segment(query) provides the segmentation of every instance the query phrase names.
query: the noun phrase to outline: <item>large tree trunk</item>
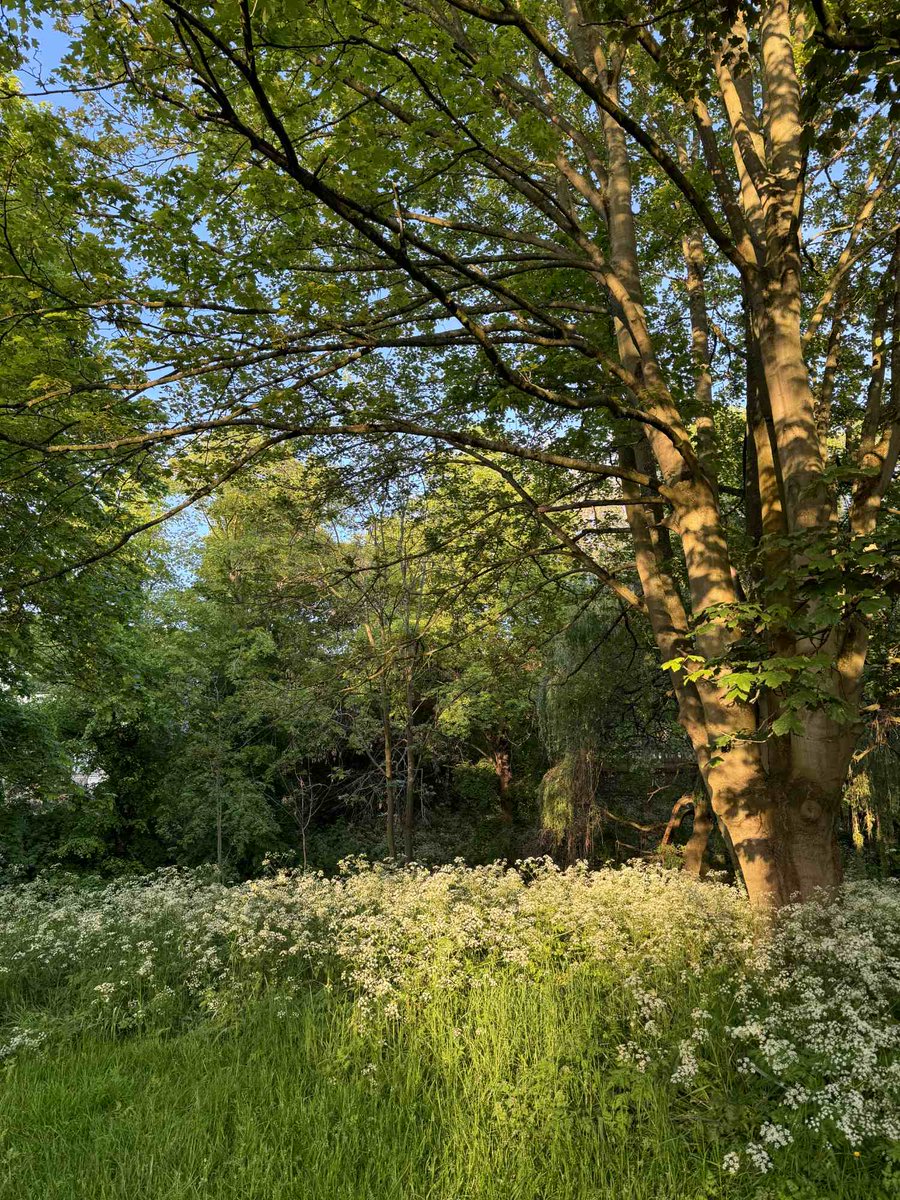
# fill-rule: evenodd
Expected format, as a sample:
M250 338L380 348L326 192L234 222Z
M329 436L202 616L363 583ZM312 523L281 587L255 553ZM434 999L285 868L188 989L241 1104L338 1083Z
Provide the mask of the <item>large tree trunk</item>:
M759 909L773 909L796 900L808 900L821 889L829 892L841 882L842 872L837 833L843 778L835 769L837 751L832 747L818 747L825 758L820 782L797 773L768 772L752 746L739 744L723 755L722 762L709 768L706 777L713 809L728 833L751 902ZM801 757L804 772L813 755L807 750Z
M752 904L758 909L774 909L788 903L807 900L820 892L828 893L839 885L842 878L841 862L835 834L835 812L817 800L798 805L776 787L758 803L756 796L749 798L742 810L723 819L731 836L739 866Z
M647 424L634 452L643 472L656 475L674 511L663 529L657 510L640 505L640 488L623 484L644 603L663 660L685 664L671 673L681 722L692 743L713 810L727 834L754 906L768 910L840 882L835 823L852 740L819 711L802 716L803 733L771 738L771 722L778 711L778 696L764 692L755 702L729 700L720 682L738 633L720 614L742 600L721 514L714 464L702 449L712 438L707 327L702 281L702 246L686 241L697 407L703 419L700 465L681 446L679 412L666 388L645 320L631 190L629 151L621 126L604 110L599 114L607 153L606 210L612 275L604 281L615 304L618 353L623 366L644 384L671 435ZM719 65L726 110L736 131L735 155L742 186L740 197L753 263L743 279L748 312L748 366L755 396L748 410L752 507L763 552L772 559L775 539L794 532L812 536L829 528L834 508L823 478L824 459L801 341L797 190L802 168L797 82L793 64L787 0L771 0L761 21L768 102L765 131L745 119L752 102L744 60L724 54ZM582 69L591 72L612 103L618 103L621 54L570 6L569 29ZM850 638L845 653L836 635L830 647L836 661L829 678L833 694L856 704L864 650ZM770 655L807 655L822 649L773 630ZM670 529L681 540L688 595L682 594L667 546ZM728 46L746 41L746 30L739 18ZM803 549L790 564L803 575ZM753 165L769 154L768 174Z

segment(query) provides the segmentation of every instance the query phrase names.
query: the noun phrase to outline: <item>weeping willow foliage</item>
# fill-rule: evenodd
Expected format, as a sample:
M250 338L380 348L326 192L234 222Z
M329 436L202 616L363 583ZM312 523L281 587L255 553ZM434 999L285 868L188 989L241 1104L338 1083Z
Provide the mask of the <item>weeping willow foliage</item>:
M640 630L635 630L614 606L597 604L576 615L548 649L545 672L537 696L538 720L542 741L552 760L582 747L602 750L605 757L621 757L650 746L652 737L671 735L671 713L659 680L653 652Z
M545 841L553 851L563 851L567 859L590 858L603 828L603 806L597 800L610 785L610 773L626 778L632 804L641 804L650 789L650 777L655 761L686 753L683 736L675 724L673 708L656 666L654 650L613 604L595 604L576 616L549 649L548 664L536 698L540 735L552 765L544 776L539 789L539 817Z
M569 752L544 775L539 789L540 825L546 841L555 850L564 849L569 861L591 857L596 833L602 826L601 814L594 804L600 779L594 750L583 747Z
M857 852L862 853L867 845L875 847L883 867L887 867L888 847L894 842L894 833L900 817L900 725L892 718L872 721L853 767L844 795L844 801L848 808L853 842Z

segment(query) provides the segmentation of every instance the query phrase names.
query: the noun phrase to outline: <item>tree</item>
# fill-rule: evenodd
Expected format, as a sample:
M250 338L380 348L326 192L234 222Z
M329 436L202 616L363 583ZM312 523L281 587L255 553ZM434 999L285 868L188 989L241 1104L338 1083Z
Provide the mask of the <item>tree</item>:
M36 441L47 458L75 453L108 458L184 437L211 439L218 479L282 440L365 438L378 454L391 436L440 441L501 474L548 539L649 621L714 810L728 831L754 904L772 907L840 879L834 825L858 727L870 624L882 608L896 526L882 512L899 453L897 152L886 125L897 106L889 59L852 32L877 26L877 12L848 21L794 0L666 7L564 0L392 0L381 5L268 3L105 2L37 6L80 15L70 71L81 83L119 89L121 111L103 133L108 146L124 116L142 126L142 147L124 157L133 194L109 218L128 240L157 310L173 400L188 386L178 423L121 437L76 438L68 428ZM614 570L580 536L574 519L589 503L622 505L634 556ZM160 174L154 154L177 156Z
M39 441L63 427L130 430L145 427L157 412L150 399L122 395L122 365L112 333L98 330L104 315L92 305L94 288L120 289L125 280L117 254L82 223L81 190L88 179L78 166L78 142L56 115L23 97L12 79L0 79L0 436L0 742L0 795L5 823L19 830L5 856L31 867L39 861L100 862L114 853L125 859L134 829L105 788L94 791L77 781L95 747L85 732L114 689L122 701L134 663L123 636L143 606L142 586L157 565L152 541L135 541L118 557L106 556L120 541L121 525L136 522L156 502L162 488L159 456L152 448L97 467L74 458L49 459L40 452ZM120 776L127 774L128 751L122 739L113 758ZM96 198L100 203L113 186L97 180ZM94 571L73 569L96 557ZM88 695L98 705L90 714L83 711Z
M385 812L388 857L396 857L395 832L407 860L413 857L416 816L432 791L448 803L447 768L485 755L500 736L517 745L534 718L520 660L536 662L531 629L521 613L541 591L560 584L553 574L538 577L517 537L532 528L493 473L486 478L435 465L432 474L356 501L333 471L284 457L243 476L202 508L209 529L199 544L191 580L157 598L144 627L158 641L158 659L168 664L155 680L144 674L146 714L167 710L178 735L168 741L160 783L146 785L158 823L176 856L191 861L215 856L245 871L298 835L305 862L307 835L313 825L369 808ZM98 715L124 709L121 689L112 688ZM490 521L494 537L488 544L464 510ZM278 820L287 813L295 829Z
M211 861L245 872L257 869L266 854L303 844L331 762L345 743L339 682L333 669L335 631L329 596L316 590L319 558L327 541L318 525L325 505L310 498L326 482L320 474L281 461L264 472L247 472L240 489L228 486L202 508L204 527L192 531L194 558L188 577L158 603L160 631L172 669L164 688L176 708L181 732L161 782L160 817L172 852L183 861Z
M63 428L132 431L159 416L156 405L145 397L123 395L123 368L114 336L100 329L103 313L95 310L94 290L101 287L110 295L125 284L120 261L95 233L83 227L79 192L89 179L79 168L77 141L54 114L29 102L9 80L0 80L0 179L0 437L0 497L3 515L0 524L0 681L15 689L23 662L58 652L90 662L91 650L116 628L147 574L150 543L136 544L116 559L107 558L110 549L119 548L121 527L137 522L163 490L159 454L151 448L119 458L115 464L88 464L75 458L49 458L41 453L40 443ZM93 573L77 569L95 556L100 565ZM97 198L100 203L109 190L98 181Z
M535 617L545 617L542 641L549 641L557 630L548 615L556 616L564 582L573 572L552 561L547 547L535 547L533 523L522 514L519 498L495 473L435 456L413 484L408 479L380 496L377 510L364 514L359 534L338 547L351 570L333 573L334 583L346 597L347 615L361 623L366 639L357 634L357 659L351 658L347 674L359 679L352 691L361 698L370 689L383 726L389 854L392 850L393 749L403 746L404 803L403 814L404 854L411 859L417 783L425 767L476 759L489 761L495 776L501 820L512 822L512 749L533 724L533 697L527 674L540 663L535 644ZM535 567L535 552L548 559L546 566Z

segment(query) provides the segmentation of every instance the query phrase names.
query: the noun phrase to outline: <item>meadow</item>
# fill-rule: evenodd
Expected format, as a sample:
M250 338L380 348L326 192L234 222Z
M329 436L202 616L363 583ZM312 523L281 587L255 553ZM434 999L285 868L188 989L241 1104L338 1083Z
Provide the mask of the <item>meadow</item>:
M900 6L896 0L663 0L16 0L0 17L0 1200L900 1200Z
M755 925L741 892L657 867L562 871L539 859L517 866L420 868L348 863L336 877L294 871L227 887L207 871L166 871L110 883L52 876L0 889L0 1055L0 1196L53 1200L256 1198L599 1200L602 1196L670 1199L900 1196L900 889L892 883L848 882L838 902L788 911L773 932Z

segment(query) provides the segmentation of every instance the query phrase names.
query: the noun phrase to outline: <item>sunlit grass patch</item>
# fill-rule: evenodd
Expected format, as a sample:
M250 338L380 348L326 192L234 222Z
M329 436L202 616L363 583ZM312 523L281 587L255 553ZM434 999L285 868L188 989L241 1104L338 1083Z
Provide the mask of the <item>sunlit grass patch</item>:
M853 885L837 907L790 915L772 941L754 930L742 896L719 884L700 885L677 873L640 869L591 873L534 863L521 872L453 866L437 872L357 867L335 880L293 874L229 888L201 876L173 873L94 888L45 882L2 893L4 1060L0 1070L0 1194L21 1197L396 1197L594 1200L598 1197L803 1197L896 1195L891 1150L897 1116L900 902L891 885Z

